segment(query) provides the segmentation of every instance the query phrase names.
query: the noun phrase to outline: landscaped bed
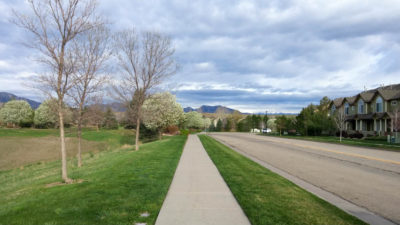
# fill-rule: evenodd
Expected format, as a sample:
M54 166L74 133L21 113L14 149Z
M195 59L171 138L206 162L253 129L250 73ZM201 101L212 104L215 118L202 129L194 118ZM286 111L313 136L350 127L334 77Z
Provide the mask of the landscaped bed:
M77 182L66 185L60 183L60 161L43 162L15 169L0 172L0 224L113 224L133 224L141 222L149 224L154 224L167 192L181 154L186 138L185 136L166 137L160 141L143 144L139 151L134 151L130 148L123 148L105 151L95 154L83 154L83 168L77 168L73 159L68 161L69 176ZM148 213L149 217L141 217L141 213Z
M363 222L321 199L306 191L300 188L296 185L243 156L237 153L228 147L205 135L199 135L204 147L226 182L251 222L253 224L261 225L266 224L364 224Z

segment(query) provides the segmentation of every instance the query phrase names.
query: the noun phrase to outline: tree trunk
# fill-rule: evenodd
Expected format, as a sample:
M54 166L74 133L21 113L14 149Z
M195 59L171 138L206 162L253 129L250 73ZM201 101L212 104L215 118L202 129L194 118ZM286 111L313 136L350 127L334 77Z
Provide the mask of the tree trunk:
M159 140L162 140L162 130L160 128L159 133Z
M340 129L340 142L342 142L342 129Z
M78 165L79 169L82 165L81 152L81 144L82 128L82 116L80 115L78 119L78 129L77 133L78 139L78 151L77 155ZM79 114L81 114L80 112Z
M67 158L65 142L64 126L63 121L64 117L63 119L62 103L59 102L58 104L59 118L59 124L61 144L61 153L62 171L62 178L65 183L70 183L71 181L72 180L68 178L67 171Z
M136 151L139 150L139 141L140 125L140 118L138 115L137 120L136 132L135 143L135 149Z

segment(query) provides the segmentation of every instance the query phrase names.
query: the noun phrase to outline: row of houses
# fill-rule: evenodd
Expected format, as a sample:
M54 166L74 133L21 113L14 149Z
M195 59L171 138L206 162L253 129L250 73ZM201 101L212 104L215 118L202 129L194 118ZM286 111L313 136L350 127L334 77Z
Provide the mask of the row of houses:
M383 86L375 89L365 91L351 97L338 98L333 100L330 106L330 114L333 115L338 112L341 112L345 114L345 127L347 132L350 133L359 131L365 135L369 134L372 135L376 134L381 135L385 135L389 132L396 132L399 126L400 116L400 84Z

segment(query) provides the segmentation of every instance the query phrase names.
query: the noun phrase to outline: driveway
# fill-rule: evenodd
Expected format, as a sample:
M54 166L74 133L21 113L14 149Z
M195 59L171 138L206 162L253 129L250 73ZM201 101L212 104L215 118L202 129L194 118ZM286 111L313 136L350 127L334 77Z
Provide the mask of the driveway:
M400 153L381 150L354 147L332 144L263 136L245 133L212 133L211 136L227 143L239 150L314 185L319 187L382 216L396 223L400 224Z

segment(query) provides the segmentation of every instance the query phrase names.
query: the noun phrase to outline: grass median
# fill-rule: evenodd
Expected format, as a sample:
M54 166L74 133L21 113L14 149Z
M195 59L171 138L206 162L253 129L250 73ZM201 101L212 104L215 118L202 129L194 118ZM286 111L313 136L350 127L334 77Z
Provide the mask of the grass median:
M186 138L182 136L166 137L160 141L143 144L138 152L130 149L120 149L105 151L95 154L84 154L85 165L81 168L76 168L73 160L69 160L69 176L79 182L72 184L60 185L60 161L38 163L12 170L0 171L0 224L113 224L130 224L141 223L154 224L171 182L181 154ZM141 217L140 213L149 212L149 217Z
M323 200L308 192L282 177L274 173L236 152L212 138L205 135L199 135L204 147L226 182L252 224L258 225L269 224L365 224L365 223Z
M339 137L329 136L293 136L287 135L283 136L275 135L259 134L263 136L268 136L281 138L294 139L310 141L329 143L340 144L344 145L360 147L364 147L376 149L381 149L393 151L400 151L400 144L391 143L387 143L387 141L385 137L377 139L369 138L371 139L357 139L343 138L341 142Z

